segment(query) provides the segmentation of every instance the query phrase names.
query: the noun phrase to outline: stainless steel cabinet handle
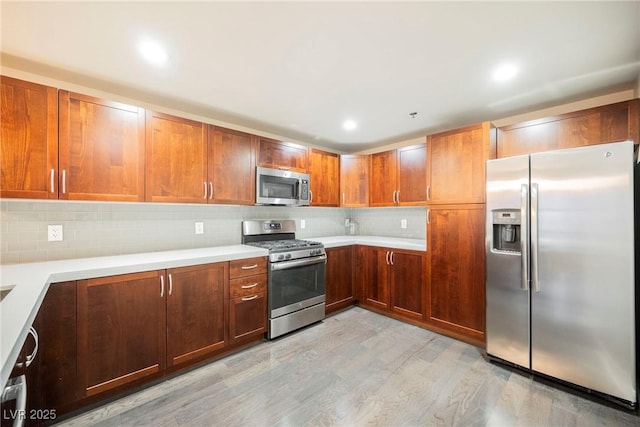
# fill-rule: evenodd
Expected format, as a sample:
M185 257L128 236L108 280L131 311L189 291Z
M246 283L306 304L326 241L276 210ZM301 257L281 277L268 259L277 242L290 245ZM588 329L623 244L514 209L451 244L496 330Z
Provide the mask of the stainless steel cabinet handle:
M346 204L345 198L345 194L343 191L342 196L342 203L343 205Z
M164 297L164 276L162 275L160 276L161 290L161 295L160 293L161 298Z
M204 190L204 194L203 199L207 200L207 184L205 180L203 183Z
M242 297L241 300L244 301L248 301L253 300L258 298L258 295L252 295L254 296L246 297Z
M531 244L531 263L530 267L531 271L531 287L534 292L539 292L540 288L538 266L538 188L538 184L532 182L531 187L531 216L530 220Z
M53 194L55 191L55 184L54 180L55 176L55 169L52 168L50 172L50 190Z
M282 166L278 166L278 169L281 170L289 170L292 168L290 167Z
M529 262L528 257L529 249L529 241L527 220L529 208L529 203L528 184L522 184L521 189L521 233L520 237L521 253L521 289L525 291L529 289Z
M62 193L65 194L66 194L66 170L63 169L62 172Z
M389 251L386 251L386 264L389 265L389 255L390 255Z
M313 201L313 193L310 189L309 192L310 198L309 203L311 204Z
M258 264L252 264L254 265L246 266L242 266L241 268L242 270L246 270L253 269L258 267Z
M30 355L26 356L24 363L20 362L16 363L16 366L21 368L26 366L27 368L31 365L35 358L37 354L39 346L39 337L35 329L32 325L28 331L28 335L30 335L34 338L35 345L34 349Z
M169 283L169 295L172 295L172 274L170 274L168 275Z
M430 200L430 185L428 185L426 190L426 194L427 200Z
M396 195L396 205L400 205L400 190L397 190Z
M427 220L427 224L430 224L430 209L427 209L427 216L426 214Z
M393 259L394 253L392 250L390 253L390 265L394 266L392 265L394 265Z
M243 285L242 284L241 289L248 289L256 287L258 284L258 282L254 283L250 285Z
M213 186L213 184L211 180L209 183L209 199L213 199L214 195Z
M13 424L14 427L23 427L26 411L26 401L27 387L25 374L18 377L9 379L2 393L1 401L4 403L12 400L16 400L15 412L20 415L17 416ZM5 410L3 407L3 413Z

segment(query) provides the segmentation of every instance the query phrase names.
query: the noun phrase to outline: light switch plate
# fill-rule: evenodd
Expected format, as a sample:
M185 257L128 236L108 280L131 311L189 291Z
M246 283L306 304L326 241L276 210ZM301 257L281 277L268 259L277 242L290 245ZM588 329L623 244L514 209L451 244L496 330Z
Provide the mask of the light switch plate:
M300 227L301 229L305 229L306 227L306 221L303 219L301 219L300 222Z
M405 219L401 219L401 227L402 229L406 229L407 227L407 220Z

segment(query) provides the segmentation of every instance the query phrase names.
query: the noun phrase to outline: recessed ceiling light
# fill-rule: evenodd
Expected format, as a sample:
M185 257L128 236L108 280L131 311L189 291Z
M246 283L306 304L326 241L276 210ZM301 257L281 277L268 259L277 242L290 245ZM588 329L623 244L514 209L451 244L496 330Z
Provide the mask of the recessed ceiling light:
M512 79L516 75L518 70L514 65L510 64L505 64L500 66L494 71L493 76L494 80L499 81L506 81Z
M148 61L156 65L164 65L168 59L168 55L162 46L156 42L149 40L144 40L138 43L138 49L141 55Z
M343 123L343 128L348 131L351 131L357 128L357 124L354 120L348 119Z

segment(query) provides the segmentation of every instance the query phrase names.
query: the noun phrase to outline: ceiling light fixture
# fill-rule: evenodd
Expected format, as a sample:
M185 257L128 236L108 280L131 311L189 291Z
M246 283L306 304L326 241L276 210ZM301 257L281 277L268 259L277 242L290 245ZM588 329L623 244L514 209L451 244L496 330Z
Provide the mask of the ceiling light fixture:
M348 131L351 131L357 128L357 124L354 120L348 119L343 123L343 128Z
M168 54L162 46L156 42L149 40L144 40L138 43L138 49L141 55L148 61L156 65L163 65L167 62L168 58Z
M510 64L504 64L495 69L493 75L493 79L497 81L506 81L512 79L516 75L518 70L514 65Z

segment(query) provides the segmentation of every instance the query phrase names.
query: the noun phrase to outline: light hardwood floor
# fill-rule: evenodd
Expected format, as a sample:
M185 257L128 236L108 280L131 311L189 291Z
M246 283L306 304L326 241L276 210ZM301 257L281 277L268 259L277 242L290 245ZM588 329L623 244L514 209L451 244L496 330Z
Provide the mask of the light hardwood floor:
M335 315L318 324L271 342L266 342L120 399L61 423L66 426L131 426L138 425L161 426L316 426L320 425L363 426L640 426L638 416L571 394L487 362L481 349L356 307Z

